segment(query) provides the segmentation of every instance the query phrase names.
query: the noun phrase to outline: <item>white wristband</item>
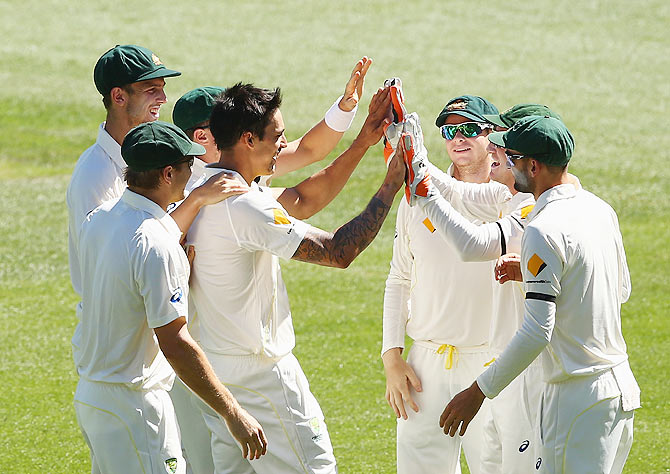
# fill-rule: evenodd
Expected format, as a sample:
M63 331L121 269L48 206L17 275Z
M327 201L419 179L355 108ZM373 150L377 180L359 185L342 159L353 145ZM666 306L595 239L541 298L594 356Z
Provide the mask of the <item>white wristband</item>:
M350 127L355 117L358 106L357 104L351 112L345 112L339 108L339 103L343 96L340 96L334 103L326 113L324 119L327 126L337 132L346 132Z

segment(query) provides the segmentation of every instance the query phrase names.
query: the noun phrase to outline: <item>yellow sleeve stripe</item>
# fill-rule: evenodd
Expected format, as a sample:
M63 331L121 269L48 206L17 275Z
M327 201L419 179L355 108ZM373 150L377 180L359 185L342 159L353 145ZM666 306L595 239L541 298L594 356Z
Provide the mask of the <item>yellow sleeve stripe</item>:
M422 222L432 234L436 230L429 218L424 219Z
M277 224L288 224L292 223L290 221L284 212L280 209L275 208L274 210L273 208L274 216L274 223Z

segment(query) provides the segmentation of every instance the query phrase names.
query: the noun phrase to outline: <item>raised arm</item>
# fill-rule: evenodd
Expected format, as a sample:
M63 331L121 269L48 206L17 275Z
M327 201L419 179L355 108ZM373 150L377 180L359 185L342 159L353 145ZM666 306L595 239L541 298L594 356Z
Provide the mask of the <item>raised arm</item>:
M365 76L373 60L364 56L355 66L345 88L344 94L338 102L326 113L326 117L319 122L300 138L289 143L279 156L273 177L278 177L311 164L324 158L332 151L348 128L354 116L359 100L362 95Z
M283 189L273 189L273 193L278 193L277 199L288 212L293 216L300 219L306 219L318 212L331 202L340 192L356 167L369 148L377 143L381 138L387 114L390 107L390 100L388 89L379 89L374 95L370 103L368 115L358 135L349 148L329 165L294 187Z
M301 261L339 268L345 268L365 249L378 233L388 213L397 192L403 183L405 172L400 153L396 153L389 165L385 179L381 187L371 200L363 212L342 226L332 233L313 227L310 228L295 252L292 258Z

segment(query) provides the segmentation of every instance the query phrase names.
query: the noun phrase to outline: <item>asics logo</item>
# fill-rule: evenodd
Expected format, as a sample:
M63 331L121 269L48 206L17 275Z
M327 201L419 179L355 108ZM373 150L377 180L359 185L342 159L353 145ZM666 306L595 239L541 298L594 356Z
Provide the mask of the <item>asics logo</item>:
M542 458L538 458L536 464L536 470L539 470L542 463Z
M520 446L518 450L520 451L518 452L523 452L529 447L530 441L528 440L524 440Z
M171 302L174 303L180 302L182 298L183 294L182 290L179 286L172 295L170 299Z

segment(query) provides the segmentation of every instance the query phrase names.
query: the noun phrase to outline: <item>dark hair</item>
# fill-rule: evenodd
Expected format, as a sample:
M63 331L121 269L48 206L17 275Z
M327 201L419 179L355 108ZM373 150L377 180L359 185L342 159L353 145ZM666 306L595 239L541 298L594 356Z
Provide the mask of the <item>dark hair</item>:
M210 129L219 150L232 148L242 135L247 132L251 132L262 140L264 136L264 132L276 110L280 107L282 101L280 88L270 89L263 89L255 87L251 84L238 83L232 87L226 89L216 101L210 120Z
M159 188L161 172L163 168L147 170L145 171L135 171L125 167L124 173L124 177L129 187L135 187L148 190Z

